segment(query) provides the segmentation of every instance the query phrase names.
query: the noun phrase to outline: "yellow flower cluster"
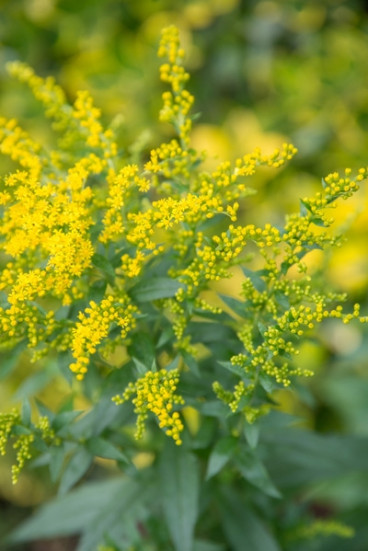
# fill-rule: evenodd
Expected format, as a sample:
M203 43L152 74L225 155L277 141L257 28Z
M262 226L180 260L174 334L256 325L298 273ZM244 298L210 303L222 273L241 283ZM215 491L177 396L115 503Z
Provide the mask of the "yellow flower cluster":
M6 446L9 438L12 432L14 426L20 422L20 414L15 408L11 412L7 413L0 413L0 455L4 456L6 452Z
M17 121L13 119L8 120L2 117L0 119L0 152L5 155L9 156L13 161L17 161L23 167L29 170L30 175L33 179L38 177L42 164L39 154L41 146L31 139L26 132L17 125ZM1 192L1 204L7 203L8 198L8 193ZM8 176L11 183L12 177L16 178L16 174Z
M137 165L127 165L117 173L111 168L107 176L108 188L108 195L105 202L106 210L103 221L104 229L98 238L102 243L106 243L110 241L116 241L122 238L124 230L124 217L126 204L132 200L132 196L136 191L145 192L149 191L150 183L146 178L139 176L139 169Z
M292 365L298 350L298 340L326 318L340 318L345 324L354 319L367 321L356 306L352 313L343 313L338 304L345 297L319 289L308 273L303 258L313 248L323 249L339 243L329 227L333 221L325 213L340 198L348 198L368 175L368 169L360 169L354 177L348 168L343 176L333 173L325 178L322 191L301 201L300 212L288 217L283 228L239 224L240 201L254 192L246 184L260 166L280 168L296 154L296 147L286 143L269 155L264 155L259 148L232 163L223 161L214 171L205 171L200 166L204 156L190 148L192 95L185 88L188 76L183 66L184 51L180 47L177 28L169 27L163 31L158 55L166 58L161 68L161 78L171 89L164 93L161 120L170 122L176 130L176 138L153 149L143 168L118 155L112 132L103 127L99 112L88 93L80 91L73 105L66 104L64 92L50 79L42 79L23 63L9 64L10 73L29 85L62 135L58 150L51 152L31 140L15 121L0 119L0 151L18 163L18 169L3 178L0 191L0 248L3 267L0 276L0 288L4 297L0 310L1 343L12 345L25 339L37 358L51 351L71 350L74 360L71 367L78 380L83 380L94 353L106 351L107 345L124 344L139 318L171 323L170 349L194 355L196 347L191 342L191 322L196 315L221 316L221 311L205 301L202 294L214 282L230 277L232 266L248 263L255 255L262 268L255 272L245 269L242 297L236 308L240 318L237 334L242 350L231 361L240 379L231 392L215 382L214 391L234 412L241 410L248 420L254 419L265 410L252 401L261 378L272 379L278 384L290 385L291 376L303 373ZM141 436L148 413L153 413L168 436L180 444L183 426L175 406L184 402L175 392L179 379L179 370L148 373L129 385L117 403L132 398L138 418L137 436ZM138 313L139 286L147 284L148 294L151 274L155 279L151 305L141 299ZM30 444L25 437L18 445L20 455L26 457ZM159 288L171 279L169 289ZM294 267L300 271L295 278ZM98 354L92 360L98 364Z
M368 318L360 315L360 308L358 304L354 305L353 312L343 313L343 308L338 303L346 299L345 295L331 292L325 289L316 290L302 258L313 248L325 249L338 243L339 237L331 235L327 229L333 220L327 218L324 212L340 198L346 198L358 189L357 181L367 174L366 169L360 169L355 178L351 178L351 172L348 168L343 178L335 173L326 177L323 191L310 198L305 198L302 202L301 212L288 217L282 231L267 224L264 229L248 227L248 235L258 247L260 253L265 259L264 269L246 278L242 286L242 295L244 299L244 318L237 335L244 346L244 353L231 357L231 363L242 368L249 382L246 386L242 380L233 392L222 390L221 385L215 386L216 393L233 411L240 407L245 412L255 385L262 373L284 386L290 385L291 377L300 375L307 376L312 375L312 371L294 367L293 359L298 353L298 340L327 318L341 319L345 324L355 320L366 323ZM289 275L289 267L297 266L304 275L295 279ZM217 237L211 238L220 241Z
M262 292L256 289L249 278L243 283L243 295L246 300L249 320L243 324L238 336L244 346L246 353L231 357L232 364L240 366L249 374L258 377L260 371L268 375L284 386L290 386L292 376L312 376L312 371L293 367L291 359L298 354L297 341L307 332L327 318L339 318L345 323L350 323L354 318L362 322L366 321L365 317L360 317L360 306L356 304L352 313L344 314L341 305L329 309L328 304L346 298L336 293L313 293L308 283L309 279L308 275L304 280L294 281L289 285L286 279L283 285L278 285L274 292L269 289ZM263 319L268 321L269 325L260 328L258 332L254 333L254 319L259 318L261 312L264 312ZM253 383L243 391L248 393L248 388L253 388ZM282 288L285 294L279 294ZM261 336L262 342L258 343Z
M54 431L50 427L48 417L40 417L38 421L32 429L27 427L22 427L22 423L20 413L15 409L10 412L0 414L0 455L5 455L6 451L6 446L10 439L14 439L13 448L16 452L16 462L12 467L12 481L14 485L18 481L19 475L24 465L33 455L31 447L37 437L41 438L44 442L49 443L53 442L56 446L60 442L55 437ZM18 426L24 430L15 433L14 428Z
M161 80L170 84L171 88L171 92L166 90L163 95L163 107L160 113L160 120L170 122L174 127L179 137L183 149L186 149L189 144L189 133L192 126L192 120L187 116L194 101L194 98L184 87L189 77L182 64L185 53L180 44L178 29L174 26L170 26L163 30L160 45L158 52L159 57L166 57L168 62L161 65L160 70Z
M172 195L174 190L171 182L165 185L165 182L159 186L159 181L156 175L160 175L171 180L178 180L182 182L190 177L194 165L198 158L197 152L193 150L188 151L180 146L175 138L168 143L164 143L150 152L150 160L146 163L144 167L146 171L152 173L153 177L153 183L160 189ZM189 189L187 181L185 186L182 184L178 191Z
M45 79L35 74L32 68L25 63L15 61L7 64L7 69L10 74L21 82L27 83L35 97L44 104L46 111L45 113L48 117L57 119L59 123L67 121L64 115L66 100L65 94L62 88L56 84L53 78L49 77Z
M150 209L144 212L128 212L126 219L126 241L136 247L135 257L131 257L127 252L121 257L122 263L123 276L128 277L134 277L140 274L143 265L148 259L161 253L171 244L170 236L166 234L165 245L157 243L155 237L159 230L168 230L172 229L175 242L176 226L182 222L187 222L202 212L203 199L193 194L188 194L180 199L174 199L169 197L152 202ZM161 242L163 237L159 235Z
M93 249L87 232L93 223L90 213L90 207L92 196L91 188L84 186L90 173L97 169L101 170L102 166L96 167L96 160L92 157L79 162L69 170L65 180L50 182L44 185L25 171L18 172L5 178L7 193L3 222L0 228L0 232L6 239L2 246L7 254L15 258L28 253L33 253L34 261L38 263L48 258L46 266L43 270L36 269L34 273L22 274L18 285L20 296L17 296L18 288L13 289L13 301L22 300L22 290L27 286L29 294L53 290L56 296L62 296L71 284L75 276L80 276L86 268L90 266Z
M88 296L90 283L89 278L93 270L92 260L96 247L91 238L91 228L95 226L100 190L96 193L89 183L93 177L107 171L108 193L103 205L106 209L100 241L105 242L116 238L116 225L119 219L122 195L133 194L135 186L140 192L148 190L149 181L138 175L138 167L130 165L118 171L112 160L116 152L110 131L103 129L99 120L100 114L86 93L79 94L73 107L66 104L63 92L51 79L42 79L24 64L16 63L8 67L12 74L29 85L34 94L46 107L46 114L54 119L57 129L72 136L62 144L69 150L67 156L60 152L49 152L31 140L15 121L1 119L0 151L19 163L22 169L5 176L0 196L2 208L2 223L0 227L1 247L8 260L0 276L0 289L5 292L8 303L0 307L0 326L2 330L2 342L14 343L26 338L29 347L34 349L34 357L39 358L53 348L64 350L73 345L76 362L73 366L80 379L87 363L88 349L92 345L81 327L88 326L86 311L81 307L81 319L75 321L60 319L55 309L45 310L38 305L41 299L48 305L50 298L59 300L64 306ZM132 307L116 298L116 313L110 313L109 324L113 321L121 325L120 339L124 338L128 327L133 327ZM91 342L97 346L107 330L106 322L102 331L95 331ZM77 144L81 139L97 152L80 151ZM106 314L105 301L96 308L101 315Z
M19 435L15 442L13 446L14 450L16 450L16 464L12 465L12 483L15 484L18 480L20 472L24 466L25 463L32 458L32 453L30 448L36 436L32 433L28 434L23 434Z
M90 355L94 354L97 350L98 345L108 336L111 326L114 323L121 328L121 339L125 338L129 330L135 326L135 320L133 315L136 309L133 305L129 304L126 298L118 299L110 295L97 304L92 300L86 309L78 314L78 321L72 331L72 354L76 361L70 365L70 369L75 373L78 380L83 380L86 373Z
M100 121L100 110L93 106L93 100L87 91L79 91L73 107L67 104L64 91L57 85L52 77L44 79L35 74L32 68L26 64L17 61L6 64L10 74L28 85L37 99L42 102L45 107L45 115L54 120L54 128L63 133L63 137L59 144L64 145L66 149L70 149L71 144L82 140L89 146L101 151L103 158L108 159L116 155L117 149L111 129L104 131Z
M299 526L289 537L293 539L311 539L317 536L337 536L345 538L350 538L354 536L354 529L351 527L337 520L331 519L325 520L317 520L308 525Z
M171 436L177 445L182 444L180 434L184 428L178 412L173 410L174 405L184 405L184 399L175 393L179 379L179 372L176 370L169 371L162 369L155 372L149 371L134 383L130 383L122 395L115 396L113 399L117 404L121 404L135 396L132 401L135 407L135 412L137 415L137 425L136 438L138 439L142 437L149 411L157 417L160 428L165 430L167 436Z
M246 173L246 167L252 165L252 174L257 166L279 166L296 153L296 149L288 144L284 144L282 151L277 150L270 155L263 155L259 149L250 155L238 160L234 168L228 163L222 163L212 174L202 173L193 173L189 183L189 189L181 190L180 178L188 178L193 169L194 157L181 149L177 142L173 141L151 152L151 159L145 166L145 170L171 179L170 185L161 184L160 189L165 192L172 192L168 197L152 202L151 208L143 212L129 212L126 217L127 240L138 248L153 251L156 247L153 237L158 229L175 230L171 235L166 234L165 242L185 254L185 242L192 242L188 237L188 228L176 228L181 223L194 227L204 219L212 218L218 214L226 215L235 223L239 204L237 200L253 193L241 180ZM193 266L189 266L182 275L183 280L188 280L188 276L196 282L197 274L206 273L206 281L220 279L229 271L221 269L212 257L221 258L228 268L231 266L231 260L239 255L245 244L244 235L256 237L256 229L252 226L234 228L230 226L227 238L225 231L220 237L216 235L216 253L210 246L201 253L200 248L201 233L197 232L197 241L195 245L198 255ZM132 260L126 252L123 258L123 271L131 276L139 274L146 257L139 253ZM123 227L122 218L116 219L116 231L121 231ZM203 270L203 263L200 258L201 254L211 269ZM231 253L229 248L230 240L232 242ZM114 194L118 201L119 194ZM222 240L224 245L218 245ZM273 227L271 231L276 231Z

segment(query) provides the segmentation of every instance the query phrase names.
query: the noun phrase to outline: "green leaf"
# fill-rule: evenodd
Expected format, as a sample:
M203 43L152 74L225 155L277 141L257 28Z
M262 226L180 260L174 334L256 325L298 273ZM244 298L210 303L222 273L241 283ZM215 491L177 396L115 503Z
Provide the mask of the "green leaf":
M247 311L246 305L246 301L241 301L232 297L221 294L219 294L219 296L224 303L236 314L244 319L248 319L249 317L249 311Z
M229 327L220 323L212 322L190 322L188 325L188 330L192 336L194 343L216 343L221 342L226 343L232 338L234 334L233 330Z
M107 282L104 278L104 280L98 280L93 283L89 288L88 301L94 300L97 304L98 303L104 298L107 286ZM79 309L74 312L77 316Z
M50 456L49 467L50 475L52 482L56 482L60 476L64 462L67 451L63 445L59 446L53 446L49 451Z
M76 410L74 411L65 411L55 416L52 423L52 427L58 435L61 429L65 427L68 429L75 419L83 413L81 410Z
M22 400L29 397L34 395L45 387L55 375L55 370L51 369L42 369L44 370L35 373L26 378L22 384L18 388L14 396L14 400Z
M248 278L249 278L252 283L254 287L257 291L262 292L266 290L267 286L266 287L266 283L262 277L260 277L266 273L262 270L254 271L250 269L243 266L241 266L241 269L244 275Z
M12 348L11 352L8 352L0 354L0 379L4 379L10 374L17 365L20 359L20 355L26 346L26 342L24 341Z
M21 435L29 435L33 433L33 431L29 428L19 425L14 425L12 431L12 435L18 436Z
M47 417L52 424L55 414L49 409L40 401L36 398L35 397L35 401L39 414L44 417Z
M153 277L148 280L139 283L131 289L130 293L132 298L138 302L148 302L160 299L173 297L180 288L184 288L184 285L176 280L166 277Z
M193 540L194 528L198 512L199 486L199 467L195 456L188 451L176 445L169 441L167 441L160 460L159 469L160 482L162 491L163 509L166 522L173 541L175 546L176 551L193 551Z
M159 348L163 346L173 339L174 338L174 334L172 326L171 325L167 327L160 331L160 335L156 346Z
M317 226L322 227L328 227L328 226L321 218L317 216L314 216L310 219L312 223L313 223Z
M128 462L128 458L115 446L109 441L99 437L92 437L86 442L86 446L89 452L95 456L120 461Z
M91 465L93 457L89 451L84 448L78 448L68 463L62 476L61 481L59 488L59 494L62 495L68 492L69 489L80 480L80 478L84 475Z
M229 371L237 375L242 378L244 378L245 373L243 368L239 365L233 364L229 361L218 361L217 363Z
M78 551L96 551L103 540L114 540L119 542L124 549L131 548L142 538L139 532L139 527L145 520L149 513L147 503L157 499L157 489L147 477L138 477L138 480L127 478L120 484L120 491L114 495L106 507L100 511L94 522L88 526L81 538L78 547Z
M266 465L277 485L282 488L289 489L324 480L329 480L355 470L366 470L367 466L368 446L368 439L350 436L337 436L325 434L319 434L303 429L290 428L284 429L273 428L268 431L262 430L262 441L266 446Z
M246 451L243 447L243 452L237 456L235 463L239 471L244 478L253 485L261 490L262 492L271 497L280 498L281 494L280 493L271 480L265 467L258 457L253 453Z
M246 506L238 496L234 493L222 492L220 503L221 515L221 520L229 542L230 542L232 551L281 551L275 539L266 526L253 512L250 508Z
M258 443L260 430L258 425L255 421L255 423L246 423L244 427L244 434L249 445L252 449L256 448Z
M38 509L36 513L16 529L10 536L10 541L14 543L50 538L56 536L66 536L79 533L94 523L95 520L109 505L118 495L119 499L123 495L124 485L124 481L120 479L107 480L109 481L88 483L66 495L60 496Z
M92 264L101 271L104 275L108 276L108 280L113 281L115 277L115 271L113 267L109 261L104 256L97 253L95 253L92 258Z
M31 406L29 401L27 398L23 400L21 412L21 418L22 424L27 425L27 426L30 424L31 420Z
M184 363L188 366L190 370L195 376L199 378L201 374L197 361L191 354L184 350L183 349L180 353L183 359Z
M131 358L134 358L135 363L137 361L144 366L144 370L142 374L151 369L153 364L155 363L155 347L152 335L147 332L141 331L133 334L131 338L131 343L128 348L128 351Z
M289 297L287 297L284 293L279 290L275 290L277 291L274 291L274 297L277 304L284 310L289 310L290 308L290 304Z
M203 540L195 539L194 544L193 551L226 551L226 547L223 545L217 544Z
M119 408L112 401L110 396L101 398L97 404L85 415L81 417L68 429L68 433L72 435L75 439L84 438L84 439L100 435L107 426L110 426L119 415Z
M276 389L280 387L279 383L274 382L276 381L268 375L264 373L261 372L259 375L259 381L262 387L266 392L266 393L270 394Z
M233 437L229 436L221 439L217 442L212 451L209 458L207 469L206 478L207 480L218 473L232 457L237 445L237 440Z
M218 400L208 400L202 404L198 404L197 406L199 410L202 414L207 416L216 417L222 420L232 415L232 413L228 405Z
M136 368L137 375L140 377L143 377L149 370L149 369L146 365L136 358L133 357L132 359Z
M67 381L70 386L72 386L75 380L75 377L69 367L73 361L73 357L70 350L59 353L57 359L57 363L59 371L63 377Z
M310 206L307 202L302 199L300 199L300 215L303 217L307 216L311 211L311 207Z

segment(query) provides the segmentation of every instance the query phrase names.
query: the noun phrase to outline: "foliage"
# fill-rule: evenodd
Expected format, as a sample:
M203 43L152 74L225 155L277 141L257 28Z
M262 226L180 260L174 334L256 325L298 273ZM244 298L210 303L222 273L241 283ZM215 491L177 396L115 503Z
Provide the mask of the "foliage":
M321 191L301 199L299 212L287 216L282 224L242 224L240 215L253 191L247 184L258 172L270 176L271 169L282 170L298 151L288 143L266 156L258 147L233 162L224 161L211 171L204 167L205 154L191 146L193 96L185 88L189 76L183 66L184 55L175 26L164 29L158 55L165 58L159 74L170 89L164 92L160 120L173 126L176 137L153 148L148 159L136 162L117 146L113 128L105 128L88 92L79 92L73 104L67 104L63 90L50 78L40 79L29 66L16 62L8 66L10 73L31 88L59 136L53 149L34 140L13 120L1 120L0 151L14 162L14 170L3 178L2 201L1 347L3 355L17 359L8 372L30 357L41 370L56 364L54 377L64 376L70 387L60 404L50 409L35 398L24 402L21 411L1 414L1 453L9 440L17 452L13 482L26 462L36 468L47 466L52 481L57 482L59 495L10 535L9 544L58 535L81 534L78 550L115 549L198 551L242 550L313 549L323 535L335 545L335 536L348 537L353 533L331 510L327 521L316 520L307 499L299 496L309 484L346 473L346 469L363 471L367 440L351 436L321 438L305 430L290 428L290 420L275 409L276 391L314 373L312 366L304 367L297 361L300 348L314 338L316 326L330 320L347 324L367 321L358 304L344 309L345 294L332 290L321 269L310 266L309 258L317 249L326 257L331 248L342 244L329 210L355 193L368 174L367 167L326 175ZM116 462L116 473L112 479L94 481L97 457ZM221 294L216 285L235 276L242 281L239 296ZM81 412L73 403L82 396L85 407ZM31 385L31 396L39 390Z

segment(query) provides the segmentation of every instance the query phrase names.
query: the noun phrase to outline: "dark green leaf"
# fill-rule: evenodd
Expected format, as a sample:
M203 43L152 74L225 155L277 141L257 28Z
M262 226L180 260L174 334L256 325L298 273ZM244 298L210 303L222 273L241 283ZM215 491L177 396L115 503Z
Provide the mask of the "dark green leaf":
M83 533L78 546L78 551L96 551L107 535L107 540L116 540L126 548L132 548L141 538L139 531L139 525L144 521L148 514L147 502L157 499L157 490L155 493L151 482L145 478L136 480L129 478L125 478L120 484L120 491L112 496L112 498L106 507L100 510L99 514Z
M217 361L219 362L216 362L229 371L243 378L245 374L244 369L240 366L232 363L228 361Z
M277 498L282 496L271 480L265 467L257 456L253 453L246 451L243 447L243 452L237 456L235 463L239 471L244 478L267 495Z
M87 440L86 446L90 453L96 456L108 459L127 462L128 460L126 456L115 446L109 441L99 437L94 437Z
M152 337L152 335L143 331L132 334L132 339L131 343L128 348L129 355L133 358L137 359L145 368L144 374L148 370L150 370L155 361L155 346Z
M22 400L29 397L33 396L39 391L45 387L55 375L54 371L49 369L45 369L35 373L26 378L22 384L18 388L14 396L14 400Z
M252 510L241 501L236 494L231 494L227 493L221 496L220 508L221 510L221 520L229 542L230 542L232 551L281 551L276 541L264 523L254 514Z
M146 365L136 358L133 357L132 359L136 368L136 370L138 377L143 377L150 369Z
M195 539L194 544L193 551L226 551L226 547L223 545L203 540Z
M241 317L245 319L249 319L249 313L246 308L246 303L243 301L241 301L232 297L220 294L221 295L219 295L222 301L236 314Z
M208 343L227 342L233 335L233 330L225 325L219 323L213 322L192 322L188 324L188 332L192 335L194 343L198 342L207 344Z
M207 469L206 478L207 480L218 473L224 466L232 457L236 448L237 444L237 439L233 437L229 436L221 439L217 442L212 451L209 458Z
M54 446L49 450L50 456L49 469L52 482L56 482L59 478L61 473L67 451L63 445L59 446Z
M160 332L160 336L157 343L157 348L159 348L163 346L168 343L168 342L174 338L174 333L171 325L167 327Z
M311 211L310 205L305 201L302 199L300 199L300 214L303 218L304 217L310 213Z
M31 420L31 406L29 401L27 398L23 400L21 414L21 423L28 426L30 424Z
M45 453L41 453L41 455L38 455L35 459L31 459L30 463L28 464L29 468L33 469L34 468L48 466L50 461L50 454L47 450Z
M58 354L57 362L59 371L71 387L74 382L75 377L69 367L73 360L72 355L70 351L65 351L67 352L62 352Z
M182 350L181 355L185 364L189 367L190 371L197 377L200 377L201 375L197 360L190 354L186 351Z
M230 408L224 403L217 400L212 401L208 400L202 404L199 404L198 407L203 415L207 415L212 417L216 417L222 420L230 416L231 412Z
M124 482L120 479L107 480L109 481L89 483L71 492L67 495L58 497L49 503L43 506L28 520L22 524L12 533L10 541L15 542L31 541L35 539L41 539L50 538L56 536L65 536L78 533L93 523L96 518L107 508L114 498L123 496Z
M160 299L173 297L180 288L184 288L184 285L173 279L165 277L152 277L150 280L141 282L131 289L130 293L133 299L139 302L148 302Z
M97 253L95 253L92 258L92 264L100 270L104 274L108 276L108 279L113 281L115 277L115 271L113 267L109 261L108 262L107 258Z
M36 398L35 397L35 402L39 413L41 416L46 417L52 422L54 418L54 413L49 409L40 401Z
M32 434L33 431L29 428L19 425L14 425L12 429L12 434L17 436L22 435L28 435Z
M98 303L104 298L107 286L107 282L104 278L104 280L99 280L95 282L90 286L89 290L88 299L89 301L93 300L97 303ZM79 309L78 311L77 309L76 314L77 316Z
M171 442L167 441L161 457L159 468L161 489L162 488L163 509L168 528L175 546L176 551L193 551L193 541L194 527L196 522L198 510L199 486L199 469L197 461L194 455L181 447L177 446Z
M244 434L249 445L252 449L256 448L258 443L260 430L259 429L259 425L256 423L246 423L244 427Z
M280 385L275 382L275 380L268 375L264 373L260 373L259 378L260 383L262 387L268 394L272 392L276 389L279 388Z
M266 284L264 280L261 276L265 274L262 270L256 271L254 271L250 269L243 266L241 266L241 269L244 275L248 278L249 278L252 283L254 287L257 291L262 292L266 290Z
M85 415L79 419L69 428L68 432L74 436L74 438L89 438L93 436L97 436L119 416L119 408L112 401L110 396L99 399L101 400Z
M352 470L364 470L367 466L368 446L368 439L349 436L336 436L325 434L317 434L304 429L289 428L285 430L274 428L269 431L262 431L262 440L267 446L267 458L266 465L277 485L282 488L292 488L302 486L309 483L324 480L343 475Z
M59 434L60 429L61 429L66 426L67 431L68 430L70 425L72 424L75 419L81 415L82 411L74 410L76 411L66 411L56 415L52 423L52 427L55 431L55 432Z
M274 293L275 300L280 307L284 310L288 310L290 308L290 304L289 299L285 294L278 290L277 289Z
M12 349L10 353L8 352L4 354L0 354L0 379L6 378L13 370L16 366L19 361L20 355L26 346L26 342L21 342L16 346Z
M74 454L69 461L63 473L60 484L59 489L59 494L62 495L66 493L73 485L77 483L90 467L93 459L91 453L84 448L78 448Z

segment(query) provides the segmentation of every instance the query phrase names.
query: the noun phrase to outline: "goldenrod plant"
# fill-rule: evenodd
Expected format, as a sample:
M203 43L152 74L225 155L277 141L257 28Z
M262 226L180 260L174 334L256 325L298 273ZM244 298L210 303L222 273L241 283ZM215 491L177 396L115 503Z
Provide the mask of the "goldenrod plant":
M105 128L88 92L80 92L72 105L52 78L43 79L24 63L12 62L7 67L11 75L30 87L59 137L54 149L31 138L14 120L1 119L0 152L11 158L15 169L1 179L1 352L4 359L13 358L12 369L28 360L30 374L55 364L54 377L65 377L70 389L55 407L46 406L35 393L18 408L0 415L0 454L14 454L13 483L17 482L23 468L48 469L51 481L58 486L58 496L7 537L8 545L59 535L79 534L78 550L156 551L267 551L305 549L318 538L351 537L354 531L333 513L326 521L315 519L301 488L322 477L360 468L368 442L340 437L328 438L291 426L289 418L277 410L277 391L313 375L313 364L306 368L297 363L300 346L316 336L316 329L328 319L357 324L367 322L358 305L344 309L345 294L332 289L320 266L308 262L315 249L325 256L344 239L334 231L333 207L356 192L368 175L367 167L324 176L320 192L300 200L300 211L286 215L283 225L259 225L247 221L247 198L255 192L251 181L256 172L284 171L298 150L286 142L269 155L257 147L234 162L221 162L213 171L205 168L206 153L191 147L193 97L187 88L188 76L176 26L163 29L158 55L163 59L159 75L168 88L163 94L160 121L173 125L174 137L134 163L127 152L118 149L112 128ZM109 459L115 470L102 479L100 458ZM237 282L239 292L224 293L219 286L222 281ZM343 453L348 445L357 452L347 458ZM73 405L83 397L84 411ZM305 469L306 457L315 467Z

